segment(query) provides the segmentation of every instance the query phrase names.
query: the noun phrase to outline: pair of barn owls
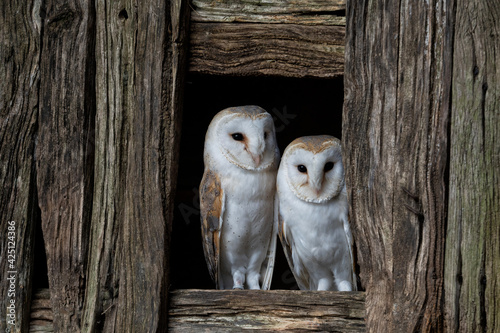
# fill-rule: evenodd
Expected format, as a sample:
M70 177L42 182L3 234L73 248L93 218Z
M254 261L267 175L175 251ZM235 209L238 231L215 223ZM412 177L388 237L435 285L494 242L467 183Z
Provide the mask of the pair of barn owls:
M254 105L224 109L215 116L209 126L205 140L204 157L205 169L200 188L200 205L204 251L210 273L218 289L269 289L274 265L277 236L279 234L288 262L300 288L306 290L333 290L350 291L356 288L352 254L352 238L347 217L348 209L340 142L332 136L315 136L296 139L286 148L281 163L272 116L261 108Z

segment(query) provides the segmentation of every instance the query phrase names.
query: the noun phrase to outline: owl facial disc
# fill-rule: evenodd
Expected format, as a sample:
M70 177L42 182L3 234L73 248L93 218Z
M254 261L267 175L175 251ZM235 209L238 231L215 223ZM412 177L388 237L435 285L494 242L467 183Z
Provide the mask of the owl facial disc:
M219 121L216 131L218 140L222 154L226 157L229 162L243 169L257 171L268 169L274 163L276 154L276 142L274 126L272 118L270 114L259 108L258 112L234 112L223 114Z
M339 140L330 136L316 136L312 137L305 137L294 140L286 149L283 156L284 170L289 187L294 194L300 199L307 202L318 203L322 203L330 200L341 192L344 186L344 176L341 152L341 148Z

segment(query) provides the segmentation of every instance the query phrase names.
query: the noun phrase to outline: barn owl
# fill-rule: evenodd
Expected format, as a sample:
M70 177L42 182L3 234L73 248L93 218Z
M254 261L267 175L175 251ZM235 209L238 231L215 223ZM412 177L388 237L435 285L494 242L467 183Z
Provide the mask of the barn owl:
M206 134L204 150L205 171L200 186L200 202L202 233L205 256L210 273L218 289L269 289L273 270L277 236L277 223L274 219L276 184L276 174L279 161L279 152L276 141L275 129L271 115L258 106L243 106L229 108L221 111L212 119Z
M348 221L348 206L341 152L340 141L332 136L310 136L296 139L285 149L278 171L277 182L277 189L279 205L275 217L278 221L280 238L288 261L300 289L305 290L332 290L347 291L356 290L356 280L353 268L352 238Z

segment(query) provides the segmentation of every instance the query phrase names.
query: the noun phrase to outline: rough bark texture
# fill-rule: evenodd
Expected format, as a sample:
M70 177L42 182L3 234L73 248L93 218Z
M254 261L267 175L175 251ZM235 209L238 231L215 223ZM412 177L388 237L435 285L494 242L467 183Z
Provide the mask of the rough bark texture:
M500 70L499 61L500 47L500 3L496 1L460 0L457 4L457 23L454 43L451 133L449 214L446 255L446 321L448 332L500 332L500 148Z
M442 320L444 249L444 237L446 217L446 193L445 186L447 147L447 133L451 71L452 1L424 1L354 1L348 2L347 19L344 120L343 125L343 147L353 234L357 243L361 281L366 290L367 327L370 332L422 332L442 330Z
M187 6L181 1L152 1L136 6L133 1L97 1L97 93L95 185L91 233L91 246L83 327L83 331L128 332L153 332L166 330L166 290L168 286L168 256L173 197L175 187L180 118L186 38Z
M364 313L364 293L358 292L347 293L343 292L278 291L257 291L253 290L237 291L199 290L178 290L171 293L169 315L169 332L239 332L243 331L274 332L278 331L295 332L365 332Z
M40 35L40 18L36 9L41 4L37 1L0 1L0 58L2 62L0 69L0 181L2 187L0 191L0 305L0 332L25 332L28 328L31 296L33 248L34 244L34 211L36 204L36 191L33 153L38 105Z
M325 78L338 76L343 74L344 57L344 42L345 28L338 26L312 26L292 24L268 24L254 23L242 24L220 23L201 23L193 22L191 29L190 64L189 71L207 74L244 76L253 75L277 75L289 77L316 77Z
M215 2L206 0L195 0L192 4L193 8L191 30L189 70L196 73L243 76L250 75L264 75L294 77L315 77L326 78L342 75L344 59L344 38L345 32L344 1L250 1L246 2L236 1Z
M93 3L86 1L49 1L45 2L43 26L43 45L41 57L41 76L39 122L36 156L38 198L41 211L42 227L46 248L49 284L51 288L51 299L54 312L54 326L57 331L78 332L80 328L86 272L88 241L88 233L92 208L93 161L93 126L95 110L94 63L94 22Z

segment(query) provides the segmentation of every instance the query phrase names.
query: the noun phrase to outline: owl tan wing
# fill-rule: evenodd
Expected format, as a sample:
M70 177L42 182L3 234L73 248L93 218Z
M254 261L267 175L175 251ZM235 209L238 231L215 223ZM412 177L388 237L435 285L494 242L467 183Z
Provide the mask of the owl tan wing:
M219 269L220 247L220 234L224 212L224 207L225 199L220 180L215 173L210 170L206 170L200 185L200 202L201 224L204 252L210 275L216 284L216 288L219 288Z
M278 232L280 240L282 244L285 255L292 272L298 285L301 290L310 290L310 280L308 272L304 268L301 262L294 262L293 256L294 242L293 238L291 234L288 230L285 222L278 210L277 216L278 222ZM300 272L299 276L296 272L297 267Z

